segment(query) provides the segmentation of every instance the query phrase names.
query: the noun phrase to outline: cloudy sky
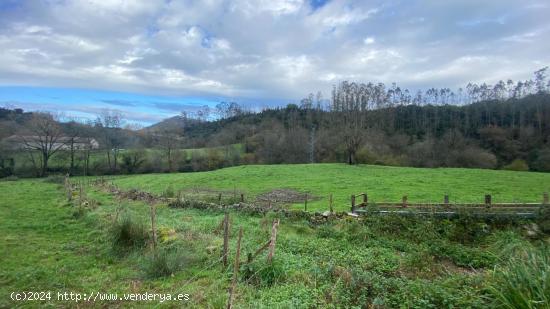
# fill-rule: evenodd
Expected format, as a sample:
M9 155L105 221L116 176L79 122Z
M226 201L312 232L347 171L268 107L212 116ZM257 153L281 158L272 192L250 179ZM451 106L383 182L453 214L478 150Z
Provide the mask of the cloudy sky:
M15 106L33 110L53 110L80 117L89 117L105 108L124 112L128 120L148 124L204 104L212 106L223 100L232 100L257 108L295 102L308 93L320 90L328 97L332 85L342 80L396 82L411 89L433 87L460 87L469 81L493 83L500 79L528 79L534 70L550 64L550 2L546 0L462 0L400 1L276 0L194 1L180 0L0 0L0 105Z

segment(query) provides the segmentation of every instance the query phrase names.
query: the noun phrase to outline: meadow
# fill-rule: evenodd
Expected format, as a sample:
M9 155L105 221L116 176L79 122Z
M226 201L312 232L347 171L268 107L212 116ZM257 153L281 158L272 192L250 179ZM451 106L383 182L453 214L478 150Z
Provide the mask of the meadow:
M78 303L54 299L58 291L121 293L187 293L191 298L182 305L191 308L224 308L227 302L239 227L243 229L241 261L269 240L273 220L280 220L274 259L268 264L265 252L251 262L240 266L234 301L234 308L484 308L508 305L523 308L549 308L550 258L548 254L549 230L545 222L501 219L476 219L465 216L454 220L431 217L404 217L389 215L374 215L359 219L349 217L329 219L321 223L302 218L287 218L275 213L259 215L230 210L229 266L223 266L220 259L223 235L219 228L225 212L215 209L170 208L164 202L156 205L157 250L152 247L150 204L122 199L96 186L83 187L84 203L75 194L72 202L67 201L60 177L0 182L0 264L0 307L119 307L128 308L141 307L176 308L183 304L175 301L157 302L102 301ZM119 176L113 182L124 188L139 188L161 194L170 186L192 196L196 187L222 191L199 191L204 193L244 191L248 198L276 188L291 188L321 196L333 192L338 209L347 210L349 194L368 190L373 199L397 200L405 191L412 200L437 200L447 191L453 198L476 199L487 192L494 194L496 199L530 201L538 199L550 180L547 174L458 169L422 169L369 166L352 167L336 164L318 165L245 166L200 173ZM36 302L12 302L8 296L15 291L52 291L52 300ZM312 209L326 209L325 200L312 201Z
M362 165L351 166L343 164L297 164L295 165L253 165L233 167L206 172L167 174L152 174L132 176L122 176L112 179L115 184L125 189L136 188L161 195L169 186L173 191L184 190L184 194L191 195L195 192L210 192L211 198L215 197L220 191L225 196L231 196L235 191L245 193L245 198L252 201L260 194L269 192L275 189L291 189L303 193L308 192L312 200L308 202L308 210L319 211L328 210L328 195L333 194L335 210L350 211L350 195L366 192L371 202L399 202L403 196L407 194L409 202L442 202L444 195L448 193L451 203L482 203L485 194L492 194L494 202L541 202L543 192L550 192L550 174L544 173L455 168L421 168ZM303 203L294 203L291 207L297 209L304 207Z

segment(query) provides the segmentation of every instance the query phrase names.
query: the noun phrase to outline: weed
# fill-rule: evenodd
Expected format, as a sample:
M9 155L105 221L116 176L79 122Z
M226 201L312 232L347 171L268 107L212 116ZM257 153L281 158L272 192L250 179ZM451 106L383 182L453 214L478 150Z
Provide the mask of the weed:
M182 269L192 261L190 255L184 253L181 249L173 248L158 249L156 254L152 254L143 260L142 267L144 273L147 278L156 278L169 276Z
M116 222L114 222L109 232L111 238L113 250L117 253L122 254L127 252L127 250L135 248L140 248L145 246L149 237L148 232L143 222L133 217L127 213L125 213L118 218Z
M494 279L491 284L489 289L494 299L496 306L506 308L524 308L528 309L537 308L550 308L550 248L547 244L539 248L526 248L518 252L511 258L503 262L502 268L497 268L494 273Z
M264 287L269 287L279 283L283 282L285 278L285 273L283 265L281 259L273 259L272 262L267 264L259 263L245 264L243 272L243 280L247 282L253 283L259 286Z

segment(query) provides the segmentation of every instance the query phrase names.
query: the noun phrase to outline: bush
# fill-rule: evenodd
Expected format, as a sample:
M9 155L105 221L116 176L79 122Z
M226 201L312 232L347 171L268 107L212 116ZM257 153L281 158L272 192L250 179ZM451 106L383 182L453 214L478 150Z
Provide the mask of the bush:
M532 163L532 166L535 171L547 172L550 171L550 148L546 148L538 152L537 157Z
M318 237L323 238L340 238L342 233L334 228L332 225L328 224L324 224L318 228L317 233Z
M144 247L149 239L149 234L143 222L140 221L127 214L122 215L112 226L110 230L110 234L113 248L116 253L126 253L130 249Z
M515 159L514 161L507 165L502 168L506 170L519 171L528 171L529 169L529 167L527 163L523 160L519 159Z
M57 184L64 184L65 182L65 177L61 175L52 175L50 176L49 176L43 180L45 182Z
M356 156L356 162L359 164L372 164L377 161L377 158L375 154L374 154L365 147L362 147L357 151Z
M175 197L175 192L173 187L171 186L173 185L170 185L163 191L162 196L166 198L171 198Z
M527 247L510 259L504 261L502 268L497 269L494 273L494 280L491 281L490 292L494 300L496 306L507 308L547 308L550 303L550 247L544 245L537 249Z
M84 207L80 205L78 205L74 207L73 208L72 214L75 219L78 219L84 217L87 212L87 209Z

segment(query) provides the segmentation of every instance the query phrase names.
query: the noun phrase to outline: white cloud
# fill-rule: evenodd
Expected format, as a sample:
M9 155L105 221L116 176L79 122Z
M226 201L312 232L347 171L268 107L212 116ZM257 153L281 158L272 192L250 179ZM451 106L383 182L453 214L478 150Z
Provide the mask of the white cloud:
M541 64L550 63L550 41L546 40L550 30L549 7L544 0L527 0L524 4L509 0L496 3L473 1L450 2L428 1L421 4L412 2L383 2L334 0L315 10L304 0L240 0L168 1L92 0L37 1L22 0L18 5L0 12L0 84L72 87L90 87L109 90L145 92L154 94L251 96L261 99L298 99L306 93L321 90L327 94L333 84L344 79L380 82L400 82L409 87L456 86L486 78L524 78Z

